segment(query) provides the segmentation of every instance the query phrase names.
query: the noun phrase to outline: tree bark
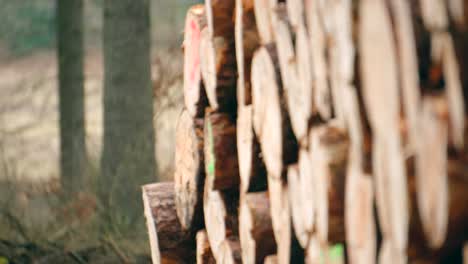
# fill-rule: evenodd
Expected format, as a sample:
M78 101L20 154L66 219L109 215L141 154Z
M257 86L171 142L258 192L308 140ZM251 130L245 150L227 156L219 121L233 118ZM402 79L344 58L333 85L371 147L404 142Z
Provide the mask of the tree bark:
M201 53L202 65L202 74L205 85L208 98L211 108L223 112L236 112L237 106L236 93L237 71L234 26L233 20L234 18L235 0L206 0L205 5L206 15L208 24L206 32L202 34Z
M175 165L174 180L177 214L181 224L184 229L200 229L203 225L203 211L202 207L203 203L203 189L205 178L205 171L203 147L203 133L204 121L201 119L193 119L187 110L183 110L179 118L176 130Z
M205 168L207 180L212 182L213 189L218 190L237 189L240 182L237 153L237 143L235 119L228 114L213 112L207 110L205 117L204 137L205 139L204 151L205 155Z
M316 225L317 237L321 243L334 242L343 242L344 232L344 195L345 191L344 187L345 174L348 157L349 141L345 131L331 122L326 125L313 127L310 133L310 144L309 148L311 173L308 177L312 177L315 188L315 195Z
M104 2L104 30L103 35L105 75L104 80L104 122L103 151L101 161L101 174L99 178L99 186L105 213L111 210L131 218L139 219L141 212L141 203L137 203L139 195L138 187L143 183L155 180L156 164L154 155L155 143L155 137L153 125L153 93L151 85L150 62L150 45L149 0L137 1L126 0L117 2L109 1ZM128 70L128 65L132 65L132 70ZM116 188L108 188L112 185Z
M237 100L239 108L251 104L251 63L254 52L259 46L260 42L255 19L254 8L254 0L236 0L235 23L235 36L236 56L238 76L237 85Z
M142 187L144 209L148 231L151 249L153 263L160 263L165 258L172 258L169 256L183 256L184 263L193 263L194 259L194 242L195 236L194 232L184 230L181 226L178 220L175 205L175 200L174 187L172 182L163 182L165 183L150 184Z
M86 174L87 166L87 156L85 138L84 85L84 67L83 63L84 57L84 36L83 22L84 4L82 0L66 1L57 0L57 39L59 82L60 144L60 173L62 186L67 195L71 195L80 191L83 186Z
M239 236L242 249L242 260L244 264L263 263L265 257L276 252L276 246L274 238L270 212L270 206L267 192L258 192L256 193L247 193L242 195L240 199L239 216Z

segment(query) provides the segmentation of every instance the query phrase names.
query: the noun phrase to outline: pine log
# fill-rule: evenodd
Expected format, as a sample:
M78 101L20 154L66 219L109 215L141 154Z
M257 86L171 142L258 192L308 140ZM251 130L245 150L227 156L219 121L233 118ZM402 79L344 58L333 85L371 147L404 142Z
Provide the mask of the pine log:
M254 0L236 0L235 23L235 37L236 55L238 76L237 85L237 101L239 108L251 104L252 99L251 98L251 65L253 54L258 47L260 42L255 19L254 8Z
M149 184L142 187L144 210L148 231L153 263L160 263L164 258L172 259L174 258L169 256L184 256L185 263L193 263L195 257L192 248L194 248L195 234L182 228L178 220L175 205L175 201L174 186L172 182L162 182L164 183Z
M278 264L277 256L275 255L271 255L266 257L264 262L262 263L267 264Z
M364 173L356 160L350 157L346 174L345 199L345 220L346 240L348 261L352 264L357 263L374 263L376 258L376 227L374 215L374 206L373 202L374 198L372 182L371 176Z
M398 0L394 1L391 1L390 9L392 13L395 26L395 36L397 44L397 49L399 53L398 60L399 60L400 88L403 99L402 101L408 128L408 134L409 150L414 153L418 139L418 123L421 97L421 93L419 88L418 61L413 27L414 27L411 16L410 3L405 0Z
M208 98L211 108L218 111L235 113L237 105L236 95L237 69L236 59L235 34L234 30L235 0L207 0L205 3L206 14L208 26L206 32L202 32L201 55L201 67L202 75L205 85Z
M295 32L299 27L303 27L305 24L305 16L304 1L300 0L289 0L287 1L286 1L288 16L290 19L290 23Z
M203 187L205 179L205 174L203 146L203 120L191 117L187 110L183 110L179 117L176 132L175 163L174 181L175 193L175 203L177 211L177 215L183 229L199 229L203 224L203 211L202 207Z
M223 264L242 264L241 249L239 241L240 240L236 237L232 236L226 239L225 239L221 245L220 255L218 263Z
M261 156L260 144L253 130L252 115L253 110L251 104L238 109L237 126L237 145L239 166L240 184L240 191L243 193L249 191L263 191L267 189L266 169Z
M434 33L432 39L433 55L433 59L441 64L442 64L442 70L445 83L445 91L448 102L451 133L453 140L453 145L459 150L463 149L464 144L465 122L465 105L464 105L462 85L460 75L460 71L452 37L449 33Z
M236 102L236 86L237 72L235 48L235 44L232 31L232 35L220 36L212 36L210 33L209 28L204 28L201 33L200 48L200 55L201 73L205 87L206 92L210 106L215 110L226 112L235 112L237 107Z
M449 102L450 139L449 145L453 146L460 152L464 145L465 116L468 109L465 103L468 97L468 78L464 72L467 68L468 54L465 48L468 43L468 32L465 25L461 27L458 22L449 18L449 11L453 4L446 1L421 1L412 4L411 13L415 30L415 37L416 49L418 53L419 73L421 86L424 94L442 90L445 94ZM467 5L457 4L462 9L458 12L465 13Z
M235 0L206 0L205 3L206 14L209 32L212 37L221 36L228 36L232 37L234 32L234 25L233 21L235 6Z
M448 218L448 184L447 180L448 140L448 122L444 115L446 111L437 112L437 107L441 108L440 104L444 105L444 100L435 98L425 97L423 100L420 121L420 127L419 136L421 140L417 150L416 161L416 171L417 201L423 229L431 247L438 248L444 243L446 234Z
M297 28L295 39L296 41L296 47L294 47L293 40L293 36L288 23L284 18L279 19L275 28L275 37L279 64L281 72L282 85L286 95L287 106L290 114L292 128L299 142L304 141L307 137L308 122L312 112L311 106L312 96L311 61L309 50L308 36L306 30L302 25Z
M264 161L268 172L273 176L282 176L283 166L293 163L297 161L297 155L298 143L292 131L289 115L286 109L285 99L283 95L284 91L278 79L279 74L275 69L277 64L274 60L276 56L271 48L262 47L254 56L252 67L253 92L254 108L254 127L259 135ZM261 127L258 133L257 127ZM263 131L268 131L268 133L263 133Z
M354 80L355 68L355 46L353 40L353 26L352 1L342 0L340 1L324 1L325 7L322 13L323 23L327 31L328 47L329 77L332 97L333 109L334 117L340 122L344 121L345 110L343 108L343 90L351 86Z
M403 157L402 142L399 126L400 120L399 110L400 106L398 90L398 70L396 56L396 51L390 17L385 1L381 0L375 1L365 0L360 2L359 9L360 20L358 45L360 56L360 67L363 97L373 134L373 169L375 178L377 205L380 225L383 233L384 249L380 251L379 259L384 262L391 261L391 258L385 261L384 257L396 255L398 260L404 260L407 244L408 222L408 207L407 180Z
M321 243L336 242L343 242L344 224L344 185L349 146L349 139L346 133L338 126L330 122L327 124L313 127L310 133L310 148L309 146L311 174L305 177L312 177L315 187L315 191L313 194L315 198L316 225L317 237Z
M188 11L186 17L184 35L184 98L185 106L192 117L193 116L203 116L204 110L208 103L204 87L201 80L200 59L200 51L201 33L202 29L206 27L205 10L203 5L194 5Z
M212 253L208 238L208 236L205 230L201 230L197 232L196 237L196 258L197 264L215 264L216 262Z
M263 45L272 43L274 40L273 29L270 16L271 12L270 0L254 0L254 9L257 28L261 43Z
M212 252L216 260L219 261L219 255L223 241L232 234L238 234L238 194L230 192L222 192L213 189L213 182L207 177L205 182L204 191L204 214L206 231L208 235L209 244L210 244Z
M306 227L305 219L305 215L311 210L313 214L314 204L307 204L303 199L303 189L306 187L313 187L314 185L305 186L303 182L302 173L299 169L299 165L289 165L288 170L287 176L288 186L291 191L289 193L289 198L290 202L292 223L294 228L295 234L300 244L303 248L306 247L309 241L309 231ZM308 196L314 197L313 191L312 193L308 193ZM301 151L299 159L304 156ZM313 220L313 217L310 219ZM315 200L311 199L313 201Z
M312 235L309 242L308 243L305 253L305 263L308 264L319 264L323 262L323 259L321 255L322 248L321 247L319 240L316 235Z
M263 123L266 112L266 102L265 97L267 88L277 90L280 83L279 69L277 67L273 62L277 59L269 57L277 54L274 50L275 49L275 45L271 45L263 46L256 51L252 60L251 74L252 94L253 118L252 116L254 130L259 139L262 137ZM276 78L274 82L271 82L272 78Z
M303 253L297 240L293 233L291 222L289 199L288 189L281 176L272 176L268 175L268 190L270 201L270 211L271 213L272 225L277 247L277 255L278 263L303 263L304 257Z
M322 263L335 264L340 264L344 263L344 254L342 251L342 246L338 244L337 248L333 248L327 244L321 244L317 236L313 235L310 240L310 242L306 250L305 261L306 264L318 264ZM376 262L373 260L368 260L371 262Z
M319 1L313 1L305 1L305 9L307 25L309 32L310 42L310 49L312 54L313 76L313 85L314 89L313 96L313 104L315 111L320 114L322 118L326 120L331 118L332 114L332 101L330 88L328 84L328 68L326 58L327 47L325 31L323 27L322 18L319 8Z
M298 165L290 165L288 169L288 178L289 196L291 207L292 220L296 237L302 248L306 248L310 235L314 230L315 219L316 215L316 205L317 201L316 196L317 192L315 179L314 175L315 171L312 166L309 150L304 149L299 150L299 160Z
M276 246L274 238L270 212L270 206L267 192L259 192L255 193L247 193L242 195L240 199L239 216L239 235L242 251L242 262L246 264L263 263L265 257L268 255L276 252Z
M228 114L215 112L207 109L205 117L204 136L205 142L204 147L205 167L206 177L208 181L212 181L211 186L212 184L214 190L218 190L237 189L239 185L240 181L238 164L236 128L235 118Z

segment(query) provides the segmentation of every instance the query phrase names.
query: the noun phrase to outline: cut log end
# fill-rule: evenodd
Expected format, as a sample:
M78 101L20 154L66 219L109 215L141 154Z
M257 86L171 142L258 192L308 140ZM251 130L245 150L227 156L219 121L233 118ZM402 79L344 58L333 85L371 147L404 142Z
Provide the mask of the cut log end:
M188 10L186 17L184 35L184 98L186 107L191 116L198 116L202 115L204 109L207 104L207 100L201 80L200 57L200 53L201 31L206 25L204 5L195 5Z
M261 155L259 142L254 133L252 119L252 106L250 105L239 109L237 123L237 145L239 164L239 172L241 181L240 188L240 192L255 191L262 191L266 190L266 170Z
M239 241L236 237L229 237L228 239L224 240L222 244L221 245L219 261L218 263L225 264L241 264L242 262L241 253L241 249Z
M196 237L196 258L197 264L215 264L216 262L212 253L208 238L208 236L205 230L201 230L197 232Z
M202 202L203 187L205 175L203 156L203 119L193 119L185 109L179 117L176 132L175 163L174 183L175 191L175 202L178 216L181 224L184 229L196 228L203 223Z
M239 212L239 227L240 241L242 249L242 259L244 264L253 263L262 263L265 257L270 254L276 252L276 246L274 238L270 212L269 200L267 192L260 192L256 193L252 193L244 194L241 198Z

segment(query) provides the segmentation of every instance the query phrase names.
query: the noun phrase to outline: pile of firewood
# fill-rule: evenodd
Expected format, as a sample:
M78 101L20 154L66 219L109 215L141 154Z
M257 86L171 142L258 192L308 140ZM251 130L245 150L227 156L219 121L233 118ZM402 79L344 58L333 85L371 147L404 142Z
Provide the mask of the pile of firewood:
M468 239L468 132L466 128L468 85L468 23L464 20L468 9L467 0L206 0L205 5L196 5L189 9L186 18L184 48L184 84L185 106L177 124L174 182L143 186L143 196L154 263L388 263L461 261L463 245Z

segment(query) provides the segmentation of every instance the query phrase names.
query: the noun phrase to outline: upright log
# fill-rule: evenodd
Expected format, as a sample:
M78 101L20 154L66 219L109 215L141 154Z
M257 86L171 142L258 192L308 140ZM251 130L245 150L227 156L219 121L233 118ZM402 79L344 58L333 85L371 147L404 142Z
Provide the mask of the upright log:
M215 264L216 262L212 253L208 238L208 236L205 230L201 230L197 232L196 237L196 258L197 264Z
M191 116L203 116L204 110L208 103L203 85L201 80L200 59L200 52L201 32L206 26L205 10L203 5L195 5L188 10L186 17L184 35L184 98L185 106Z
M175 203L178 217L182 227L187 230L200 228L203 224L203 211L202 207L203 187L205 179L205 174L203 146L203 120L197 118L193 119L187 110L183 110L179 117L176 132L175 163L174 183L175 191Z
M240 182L239 173L237 153L237 146L236 127L235 118L228 114L215 112L208 109L205 116L204 139L205 137L204 151L206 176L208 181L212 181L212 188L216 190L237 189Z
M239 216L239 235L242 251L242 262L246 264L263 263L265 257L276 252L276 246L274 238L270 212L270 207L268 193L266 192L259 192L255 193L247 193L242 195L240 199Z
M184 256L184 263L193 263L195 255L193 249L195 236L194 232L184 230L181 226L177 217L175 202L174 186L172 182L162 182L164 183L149 184L142 187L142 191L144 207L144 211L147 225L153 263L160 263L165 259L174 259L177 255Z

